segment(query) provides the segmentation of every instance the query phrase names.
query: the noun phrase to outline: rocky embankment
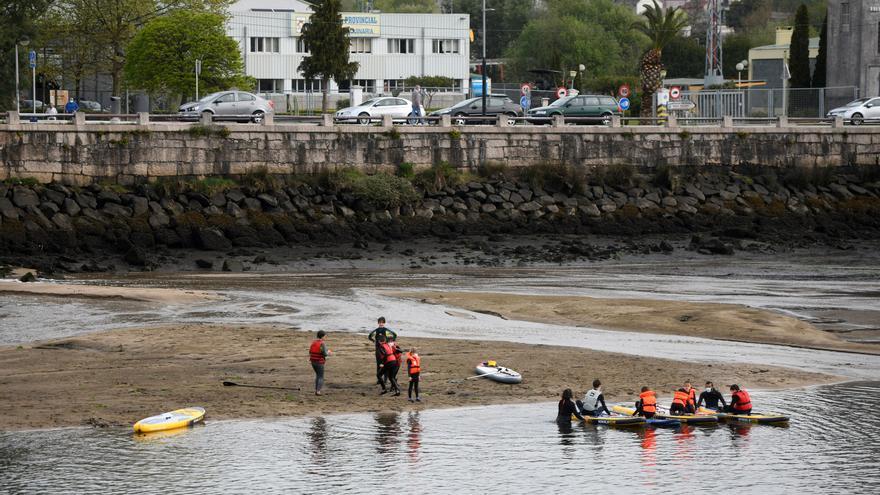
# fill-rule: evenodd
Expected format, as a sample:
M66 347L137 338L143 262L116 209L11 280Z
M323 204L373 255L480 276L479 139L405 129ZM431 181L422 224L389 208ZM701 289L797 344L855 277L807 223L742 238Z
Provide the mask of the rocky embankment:
M774 175L748 176L727 172L697 174L658 185L651 177L636 177L617 187L589 179L579 184L551 180L557 186L535 185L535 181L500 177L489 179L472 177L461 183L423 190L395 177L396 188L403 182L410 194L401 204L391 207L373 194L325 185L278 181L259 187L231 182L213 191L185 184L174 189L147 184L125 189L117 185L76 187L59 184L0 184L0 263L50 256L71 270L90 253L119 253L131 266L152 267L156 248L178 248L228 252L240 248L345 242L356 248L369 242L384 242L415 237L435 236L450 239L466 235L529 234L599 234L627 238L644 234L693 233L691 248L708 254L728 254L737 249L755 249L775 243L806 245L820 242L844 245L848 240L880 238L880 182L861 180L855 175L838 175L820 183L785 184ZM567 256L590 258L604 256L601 249L577 241L561 248ZM637 247L642 250L661 251L672 248L662 243ZM541 255L521 246L506 255Z

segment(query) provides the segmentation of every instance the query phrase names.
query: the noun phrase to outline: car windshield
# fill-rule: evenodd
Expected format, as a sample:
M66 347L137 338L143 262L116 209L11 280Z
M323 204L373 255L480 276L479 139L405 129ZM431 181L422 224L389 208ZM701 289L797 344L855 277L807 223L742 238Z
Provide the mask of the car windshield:
M570 96L566 97L560 98L555 101L548 106L555 107L560 106L570 101L575 97L573 96Z
M204 97L199 100L201 102L206 102L211 100L221 94L221 92L215 92L217 93L212 93Z
M855 100L845 105L845 107L854 107L859 106L870 100L870 98L862 98Z

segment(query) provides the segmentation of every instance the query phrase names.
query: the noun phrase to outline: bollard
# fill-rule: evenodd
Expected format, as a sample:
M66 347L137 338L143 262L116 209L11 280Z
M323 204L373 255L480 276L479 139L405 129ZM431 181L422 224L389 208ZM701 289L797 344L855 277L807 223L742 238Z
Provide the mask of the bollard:
M788 127L788 117L786 116L779 116L777 122L777 127L781 128L784 127Z
M565 125L564 116L562 115L554 115L553 117L552 126L555 127L562 127Z
M8 111L7 114L7 124L12 125L16 125L20 124L20 116L18 112L16 111Z
M148 112L138 112L137 115L137 124L140 125L148 125L150 121Z
M262 120L261 124L265 126L269 126L274 125L274 113L269 112L271 113L265 113Z
M508 116L504 114L498 114L496 118L496 126L499 127L507 127L508 125Z
M382 118L382 126L388 128L393 127L393 119L391 115L383 115Z
M321 126L326 127L332 127L334 126L334 122L333 115L331 114L322 114L322 121Z
M74 113L74 125L78 127L85 126L86 122L86 115L84 112L78 111Z
M677 121L677 117L673 115L669 115L666 120L665 125L668 128L674 128L678 127Z
M724 128L732 128L733 126L733 117L728 115L726 115L722 117L721 127Z
M611 119L611 127L614 128L621 128L622 126L622 120L620 116L613 115Z
M440 125L443 127L451 127L451 116L447 114L448 115L442 115L440 119Z
M845 124L844 125L844 120L842 117L836 116L833 120L832 127L835 128L843 128Z
M211 125L211 124L213 120L213 115L211 112L205 111L201 113L200 124L206 126Z

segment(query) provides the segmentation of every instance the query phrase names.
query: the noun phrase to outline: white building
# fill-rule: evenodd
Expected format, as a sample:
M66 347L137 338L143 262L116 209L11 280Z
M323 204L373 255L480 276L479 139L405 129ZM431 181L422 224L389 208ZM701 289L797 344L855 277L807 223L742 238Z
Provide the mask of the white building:
M331 92L346 92L351 85L360 85L366 93L390 92L402 87L405 79L412 76L443 76L453 79L456 88L467 91L469 76L469 16L465 14L420 14L342 13L344 24L350 28L351 46L350 60L358 62L359 68L352 81L333 81L330 86ZM227 34L239 42L244 58L246 74L258 79L260 93L299 93L320 91L320 81L306 81L297 69L300 63L307 54L299 36L302 26L308 22L311 9L308 4L295 0L241 0L230 7L230 18L227 24Z

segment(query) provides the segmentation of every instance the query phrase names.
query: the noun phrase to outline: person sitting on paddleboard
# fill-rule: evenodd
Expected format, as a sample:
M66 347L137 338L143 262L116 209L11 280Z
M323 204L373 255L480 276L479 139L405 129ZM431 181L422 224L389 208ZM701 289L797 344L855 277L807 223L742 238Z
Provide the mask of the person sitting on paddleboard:
M673 400L669 409L670 415L681 415L690 414L688 405L689 395L684 388L680 388L674 392Z
M397 333L385 327L386 321L385 317L381 316L377 319L378 327L368 334L368 339L375 343L377 357L376 368L377 384L382 386L385 390L385 374L378 357L378 353L380 345L379 336L382 336L387 339L394 340L397 338Z
M691 414L695 414L697 409L696 402L697 404L697 398L696 389L692 385L690 381L686 381L684 385L684 389L688 394L688 399L686 402L686 410Z
M730 404L724 408L724 412L742 415L751 415L752 407L748 391L742 390L738 385L734 384L730 386L731 395L732 393Z
M726 402L721 393L716 389L711 381L705 383L706 385L705 390L700 394L697 405L697 409L698 411L702 404L705 404L705 407L714 410L719 410L719 400L723 409L727 406Z
M601 384L600 380L596 379L593 382L593 388L585 394L583 402L577 400L577 405L583 414L595 417L597 417L604 411L605 415L611 416L611 414L605 403L604 396L601 391Z
M642 416L650 420L656 413L657 409L656 394L649 387L645 386L641 390L641 394L639 395L639 399L635 404L636 411L633 414L633 416Z
M562 397L558 405L558 414L556 420L559 423L566 423L570 425L572 415L583 421L584 417L578 411L579 406L572 401L573 393L571 389L565 389L562 394Z

